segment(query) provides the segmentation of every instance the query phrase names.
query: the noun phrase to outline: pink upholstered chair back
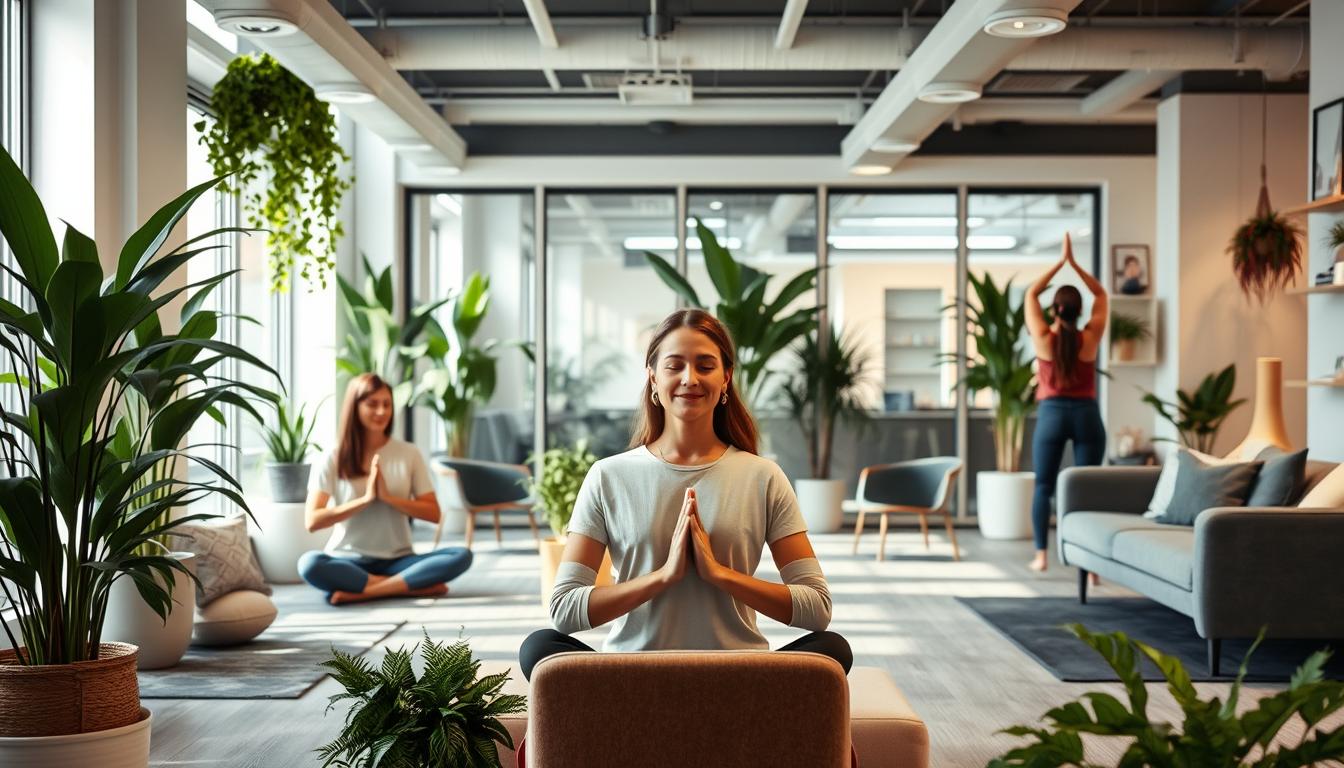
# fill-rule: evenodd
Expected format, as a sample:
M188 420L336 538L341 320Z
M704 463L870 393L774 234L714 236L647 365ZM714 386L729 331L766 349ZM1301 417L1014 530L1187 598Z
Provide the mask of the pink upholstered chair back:
M528 768L748 768L848 768L851 764L849 698L847 680L840 666L829 658L805 652L717 651L665 651L638 653L564 653L545 659L532 672L526 758Z

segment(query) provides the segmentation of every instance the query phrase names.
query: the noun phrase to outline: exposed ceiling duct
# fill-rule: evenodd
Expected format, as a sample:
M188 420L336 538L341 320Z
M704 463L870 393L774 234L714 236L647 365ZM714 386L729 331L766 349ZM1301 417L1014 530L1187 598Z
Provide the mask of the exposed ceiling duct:
M382 138L413 161L426 166L445 166L460 169L466 160L466 144L461 138L348 22L327 0L199 0L218 20L244 12L256 12L292 23L298 29L294 33L273 36L259 35L248 38L252 44L274 57L298 77L315 87L338 84L373 95L366 103L342 104L341 112Z
M687 125L853 125L863 116L864 106L856 99L777 98L728 98L702 99L685 106L623 104L611 98L593 98L575 97L558 101L546 98L516 99L463 98L449 100L443 107L444 116L452 125L621 125L642 124L655 121L671 121Z
M1308 30L1304 27L1243 29L1238 33L1230 28L1097 26L1071 29L1039 40L1009 57L1006 69L1056 71L1199 70L1258 70L1281 75L1304 70L1310 65ZM514 71L518 70L625 71L651 67L649 45L638 36L638 26L564 26L564 44L556 49L541 48L532 29L518 26L460 27L456 26L368 28L361 30L397 70L457 70ZM775 48L776 28L767 26L710 26L685 24L660 44L661 66L675 69L736 71L759 70L896 70L903 67L931 30L924 28L888 26L819 26L805 28L806 44L783 49ZM966 1L961 0L949 9L949 16ZM1235 44L1238 34L1241 41L1239 58ZM988 38L977 26L972 33Z

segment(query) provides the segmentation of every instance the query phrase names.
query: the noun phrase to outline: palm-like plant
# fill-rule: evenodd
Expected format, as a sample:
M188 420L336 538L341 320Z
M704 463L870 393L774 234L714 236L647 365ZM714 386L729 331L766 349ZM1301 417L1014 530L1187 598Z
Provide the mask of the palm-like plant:
M240 347L214 339L220 313L203 306L211 291L237 270L178 287L169 287L189 260L218 246L194 247L221 233L213 231L165 252L164 244L193 203L220 182L218 178L194 188L155 213L121 248L114 274L105 276L94 241L68 226L59 252L46 212L34 189L7 153L0 153L0 228L19 268L9 271L31 309L0 301L0 345L12 367L3 380L16 388L19 402L14 412L0 407L0 454L6 477L0 479L0 589L18 610L19 638L4 630L13 646L27 648L19 662L33 665L64 664L97 658L110 587L117 578L130 577L149 606L163 618L169 613L175 572L188 572L154 543L178 522L210 517L201 513L170 520L171 510L219 493L247 511L239 484L219 465L180 448L193 425L204 415L223 420L221 405L232 405L257 415L246 394L273 400L271 392L215 374L219 363L236 359L273 374L270 368ZM211 481L184 480L172 469L178 460L195 461L214 477ZM181 299L180 330L164 333L157 312Z
M316 413L321 406L320 402L312 415L306 414L306 405L302 405L295 411L293 404L285 400L281 400L275 404L276 414L276 422L274 428L264 422L260 422L260 429L272 462L279 464L301 464L311 450L323 450L310 439L317 424Z
M391 385L397 406L405 406L412 398L414 385L406 379L416 359L425 353L422 338L435 323L432 315L449 298L413 307L404 326L396 320L391 265L376 273L367 257L363 255L364 279L362 291L337 274L340 302L349 324L345 345L341 349L336 362L338 370L346 380L364 373L374 373Z
M806 334L796 355L799 371L781 391L791 413L802 429L808 450L810 472L813 479L828 479L830 474L834 428L838 420L861 424L868 419L865 395L876 384L868 375L870 360L861 350L853 337L842 333L832 326L824 349L819 344L816 334Z
M1230 364L1220 372L1206 375L1193 393L1178 389L1176 403L1160 400L1154 393L1146 392L1142 401L1152 406L1160 416L1175 427L1184 446L1205 453L1212 451L1219 431L1225 419L1236 409L1245 403L1245 398L1232 400L1231 396L1235 388L1236 374L1235 364Z
M1145 318L1120 312L1112 311L1110 329L1112 342L1138 341L1152 336L1150 325Z
M808 269L790 280L771 301L765 298L768 285L773 276L736 261L728 250L720 244L714 234L697 217L696 230L709 276L719 297L714 313L728 330L737 349L738 361L735 378L748 406L754 406L761 396L770 373L765 369L769 360L811 329L815 323L816 307L800 309L786 316L782 313L789 304L815 285L818 268ZM687 280L669 262L646 250L645 258L665 284L693 307L704 309L708 308Z
M478 678L480 662L474 659L465 640L447 646L431 641L426 632L424 642L418 645L425 672L417 681L411 661L416 648L389 651L377 669L363 659L333 649L333 658L322 663L346 692L331 697L328 711L340 701L353 700L341 735L318 750L324 766L410 768L492 768L500 765L495 740L514 748L512 737L497 717L525 710L525 696L499 694L510 674L506 672Z
M1035 375L1031 366L1032 357L1024 341L1025 315L1024 303L1011 300L1011 279L1000 289L987 271L982 277L968 276L978 304L968 306L968 326L975 344L975 354L967 359L964 382L970 396L984 389L993 394L993 430L997 470L1012 473L1019 469L1026 420L1035 408ZM942 356L943 361L957 361L955 352Z

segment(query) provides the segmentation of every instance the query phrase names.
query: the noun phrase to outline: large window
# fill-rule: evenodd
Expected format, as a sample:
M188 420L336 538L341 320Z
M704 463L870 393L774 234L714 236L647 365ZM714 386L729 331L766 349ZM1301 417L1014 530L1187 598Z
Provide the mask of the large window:
M22 168L25 164L26 77L25 70L25 27L22 4L17 0L0 0L0 143ZM0 271L0 299L25 307L30 304L17 281L6 271ZM0 384L0 406L12 412L20 401L19 393L13 385ZM0 237L0 264L13 270L17 267L6 242ZM12 367L5 363L0 370L7 370ZM6 471L0 465L0 473Z

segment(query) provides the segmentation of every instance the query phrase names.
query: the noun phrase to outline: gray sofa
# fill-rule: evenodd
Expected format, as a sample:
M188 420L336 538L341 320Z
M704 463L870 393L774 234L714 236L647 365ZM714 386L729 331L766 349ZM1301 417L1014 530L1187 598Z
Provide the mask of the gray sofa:
M1344 639L1344 509L1304 509L1293 507L1230 507L1205 509L1192 527L1161 524L1143 517L1158 481L1159 467L1082 467L1061 472L1057 493L1058 551L1061 563L1079 568L1079 600L1086 603L1089 572L1133 590L1191 617L1199 635L1207 640L1210 674L1217 675L1221 639L1255 637L1263 625L1271 637L1314 639ZM1307 490L1337 465L1323 462L1307 462Z

